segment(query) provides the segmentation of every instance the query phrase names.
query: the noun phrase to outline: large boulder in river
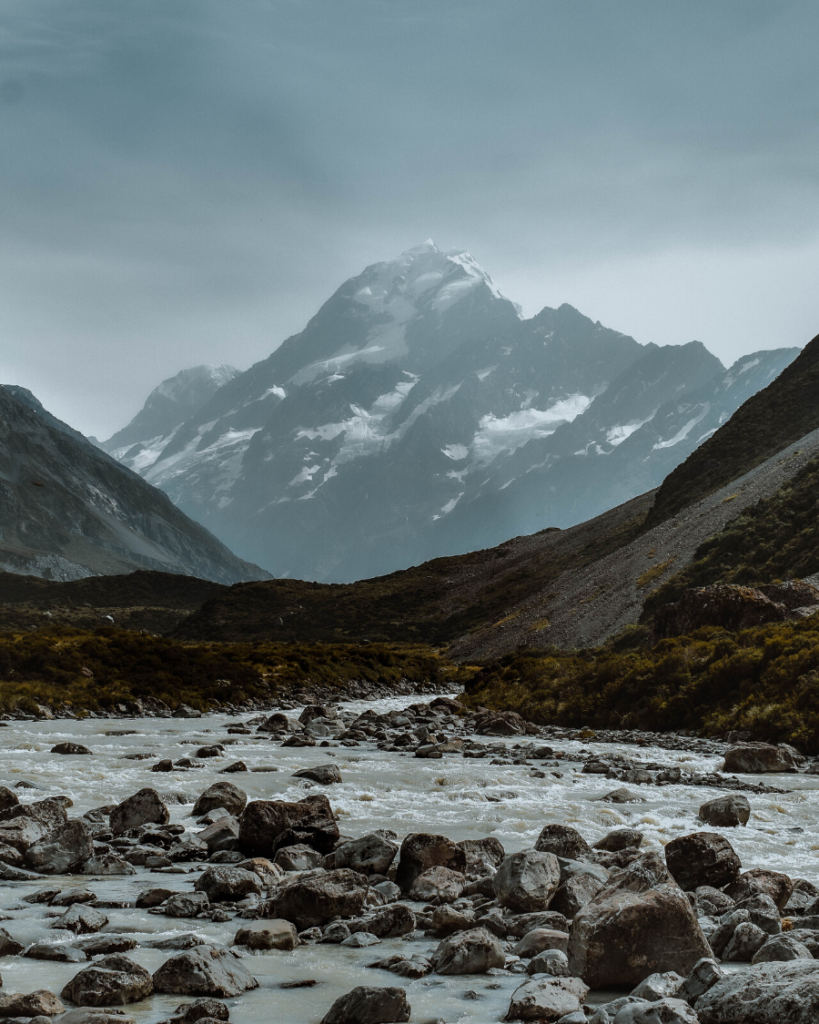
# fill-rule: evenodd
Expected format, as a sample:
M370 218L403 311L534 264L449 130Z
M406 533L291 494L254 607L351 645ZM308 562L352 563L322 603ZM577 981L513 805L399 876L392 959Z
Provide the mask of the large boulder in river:
M51 1017L65 1012L65 1005L49 990L42 989L27 993L8 993L0 995L0 1018L20 1018Z
M111 813L109 821L111 829L115 834L120 834L142 825L153 824L163 825L168 823L170 819L168 808L156 790L146 787L117 805Z
M211 945L200 945L192 949L184 951L168 959L153 975L154 992L165 994L180 994L214 996L222 998L240 995L243 991L258 988L258 982L251 976L238 957L230 951Z
M494 893L501 905L516 912L525 913L546 910L559 885L561 875L560 866L556 856L552 853L524 850L506 857L500 866L492 881Z
M463 849L445 836L425 833L411 833L402 841L395 882L406 892L411 888L416 878L430 867L445 867L463 874L466 863L466 855Z
M276 949L290 951L300 944L295 926L291 922L283 920L252 921L237 931L234 941L234 945L243 945L252 950L265 950Z
M766 963L755 965L740 973L725 974L696 1001L696 1010L700 1024L792 1024L814 1024L819 1018L819 961L798 959L782 963Z
M505 955L499 939L482 926L470 930L458 932L445 938L438 946L433 957L434 968L439 974L452 975L485 973L492 968L503 968L505 963Z
M191 813L195 816L206 815L209 811L219 808L223 808L230 814L237 817L243 812L247 804L247 794L238 787L227 781L221 781L213 784L200 795Z
M575 860L581 860L592 856L591 848L579 832L571 826L558 823L551 823L543 827L535 845L535 850L539 852L548 852L560 857Z
M722 771L728 773L754 773L783 772L795 770L802 758L787 746L756 742L738 744L729 748L726 752Z
M326 867L328 862L335 868L349 868L363 874L386 874L400 848L398 844L377 831L344 843L327 856Z
M686 977L699 959L712 954L685 893L672 884L640 892L622 888L604 890L575 916L569 931L568 958L572 975L579 976L592 988L634 986L653 973L674 971Z
M224 901L234 902L242 899L250 894L260 895L262 890L260 879L256 873L231 865L215 865L206 869L196 882L194 887L195 891L204 892L212 903Z
M676 838L666 845L664 853L668 870L683 890L692 892L704 885L721 888L729 884L739 876L741 868L740 859L727 839L716 833L700 832Z
M701 821L713 827L734 827L747 824L750 816L750 804L746 796L739 793L731 793L706 802L700 806L698 815Z
M407 1000L406 991L398 987L382 987L358 986L335 1001L328 1012L322 1019L321 1024L401 1024L410 1020L411 1008Z
M582 1012L582 1007L589 990L587 985L577 977L542 977L527 981L514 991L506 1018L507 1021L536 1021L540 1024L547 1022L554 1022L566 1015Z
M321 925L334 916L351 917L360 914L363 908L369 886L367 878L349 869L337 869L304 875L280 886L269 899L260 906L260 916L285 919L293 922L300 931L315 926Z
M92 858L94 854L93 840L89 826L78 819L69 822L30 846L25 855L26 866L35 871L44 874L65 874L73 871Z
M79 972L62 990L61 997L79 1006L104 1006L121 1005L137 1002L153 993L153 985L151 975L145 968L121 954L111 954L93 963Z
M309 836L315 829L337 839L339 832L328 799L323 794L308 797L300 802L274 801L253 801L248 804L241 816L239 834L240 848L249 856L261 856L270 857L275 853L277 841L286 833L303 831ZM302 840L294 837L293 845Z

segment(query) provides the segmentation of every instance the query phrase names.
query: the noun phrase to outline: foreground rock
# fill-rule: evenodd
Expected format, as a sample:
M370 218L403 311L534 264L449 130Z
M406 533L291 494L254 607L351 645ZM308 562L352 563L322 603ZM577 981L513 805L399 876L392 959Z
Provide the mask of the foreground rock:
M433 957L434 968L439 974L452 975L485 973L492 968L503 968L505 961L505 956L499 940L484 928L477 928L466 931L458 932L442 941L437 948Z
M293 922L300 931L312 927L321 925L336 915L344 918L356 916L362 912L368 889L368 881L365 877L349 869L338 869L300 877L279 887L260 908L261 917L281 918Z
M716 833L698 832L672 840L665 848L665 857L669 872L683 890L692 891L701 886L723 887L735 880L740 875L741 861L728 840Z
M337 999L328 1012L322 1019L321 1024L403 1024L410 1020L411 1009L404 989L396 987L381 988L365 986L359 986Z
M0 995L0 1017L22 1018L49 1017L64 1013L66 1008L60 1000L51 992L47 990L37 990L30 993L11 993Z
M154 991L150 972L124 955L113 954L103 958L80 971L62 990L62 998L79 1006L117 1006L135 1002L147 997Z
M315 795L298 802L274 801L253 801L248 804L241 816L238 836L240 847L248 856L272 857L284 835L292 833L292 845L305 841L323 853L329 853L340 835L327 796Z
M698 999L696 1005L697 1015L701 1024L815 1024L819 1019L819 962L799 959L784 963L767 963L754 966L739 974L724 975Z
M30 846L25 855L25 863L31 870L44 874L62 874L72 872L93 857L94 853L93 841L90 829L85 823L79 820L69 822Z
M193 816L200 816L218 808L222 808L235 817L241 815L247 804L247 795L243 790L227 781L222 781L212 785L200 795L191 812Z
M244 945L253 950L268 950L272 949L291 950L300 944L295 926L291 922L283 920L272 920L261 922L255 922L239 929L236 934L234 941L236 945Z
M116 834L120 834L137 827L148 824L167 824L170 819L168 808L155 789L144 788L115 807L110 816L110 828Z
M510 1021L526 1021L555 1022L565 1015L581 1011L589 989L579 978L559 977L532 979L520 986L513 994L506 1019Z
M213 996L222 998L240 995L244 991L257 988L259 983L247 970L239 959L230 951L211 945L201 945L171 957L153 974L153 986L156 993Z
M547 909L552 898L557 890L560 880L560 866L556 856L550 852L522 851L505 858L494 877L492 884L497 899L503 906L520 913L528 913Z

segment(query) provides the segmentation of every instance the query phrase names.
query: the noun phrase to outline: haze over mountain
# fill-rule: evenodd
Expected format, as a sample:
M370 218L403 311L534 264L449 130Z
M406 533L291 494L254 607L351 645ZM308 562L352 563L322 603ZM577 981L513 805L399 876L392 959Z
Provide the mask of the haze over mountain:
M98 574L125 573L144 568L229 583L265 578L266 572L236 557L201 525L192 521L163 494L46 411L28 390L15 386L0 386L0 569L58 580L71 580Z
M298 334L286 340L271 356L225 382L189 416L167 414L158 437L154 398L132 423L103 444L107 451L168 493L181 510L205 525L233 549L276 574L334 582L374 576L434 557L494 545L515 535L576 524L657 485L749 397L772 380L796 356L797 348L753 353L727 369L697 341L680 346L645 345L590 320L567 304L525 320L467 252L442 252L430 241L345 282Z

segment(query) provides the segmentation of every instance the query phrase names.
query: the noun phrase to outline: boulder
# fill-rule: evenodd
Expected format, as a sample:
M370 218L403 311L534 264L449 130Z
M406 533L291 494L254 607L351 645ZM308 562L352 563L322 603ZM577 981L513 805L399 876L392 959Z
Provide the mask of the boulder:
M320 852L303 843L283 847L276 852L273 863L284 872L303 871L310 870L320 867L324 864L325 858Z
M499 712L493 711L486 711L477 715L473 722L473 731L480 735L512 736L517 735L524 735L526 731L526 722L518 713L510 711Z
M639 830L628 828L618 828L609 832L593 846L593 850L598 850L615 853L627 849L637 849L642 845L643 835Z
M236 996L247 990L258 988L258 982L249 973L238 958L230 951L211 945L200 945L177 954L166 961L153 975L153 984L155 992L163 994L180 994L214 996L222 998Z
M535 928L524 935L512 950L513 954L527 959L534 957L547 950L558 950L565 954L568 949L569 933L548 928Z
M361 914L368 890L367 878L349 869L338 869L304 876L282 884L260 908L261 916L266 917L283 918L293 922L300 931L323 924L334 916L349 917Z
M0 822L0 843L5 847L9 847L21 855L21 859L31 845L43 838L51 831L49 827L27 816L22 816L9 820Z
M581 1011L589 989L578 977L541 977L528 980L513 992L506 1017L507 1021L523 1021L554 1022L571 1013Z
M38 990L28 993L10 993L0 995L0 1017L24 1018L51 1017L65 1012L65 1006L53 993L47 990Z
M409 891L409 899L425 902L442 902L451 903L458 899L463 891L466 880L463 874L445 867L438 866L427 869L416 877Z
M0 957L17 955L23 951L24 945L13 939L6 929L0 927Z
M92 751L81 743L67 742L61 742L52 747L50 752L62 755L91 755Z
M340 770L337 765L333 764L324 765L300 769L293 773L293 777L297 777L304 778L322 785L336 784L342 781Z
M813 959L813 954L804 944L786 933L767 937L762 946L757 950L752 959L752 964L771 962L781 962L800 959Z
M492 968L502 968L505 963L504 951L498 938L483 928L479 927L466 931L456 933L446 938L438 945L432 958L435 969L439 974L452 975L485 973Z
M493 875L502 862L505 856L505 850L500 841L493 837L486 837L476 840L464 840L456 844L465 852L466 862L463 872L467 880L474 880L488 876Z
M9 808L19 806L20 802L18 796L14 791L4 786L0 786L0 812L8 810Z
M752 773L783 772L795 770L799 761L788 747L758 742L737 744L726 751L722 772L730 773Z
M136 1002L152 994L153 986L151 975L145 968L121 954L113 954L102 958L83 969L64 987L61 994L62 998L79 1006L117 1006Z
M53 921L50 928L57 929L65 929L78 934L89 934L97 932L109 922L107 916L95 908L79 904L75 904L65 913Z
M239 822L235 817L227 816L215 821L196 834L196 839L206 844L209 852L213 853L225 850L235 850L238 846Z
M651 974L634 988L630 994L636 998L654 1002L667 997L676 996L685 980L682 976L673 971Z
M700 832L676 838L665 846L665 858L668 870L683 890L693 891L700 886L707 885L720 889L735 880L739 875L741 867L740 859L727 839L716 833Z
M200 913L209 909L209 900L205 892L193 892L189 893L176 893L169 897L164 905L164 916L179 918L186 918L195 917Z
M62 963L85 963L88 959L87 954L73 946L61 943L55 944L42 942L34 944L27 948L22 955L27 958Z
M26 852L25 863L29 868L42 874L65 874L73 871L92 858L94 854L93 838L90 829L86 823L77 819L67 823L45 837L32 844Z
M244 945L253 950L293 950L299 943L298 935L295 927L291 922L283 920L256 921L239 929L236 934L234 941L234 945Z
M555 855L547 852L521 851L505 858L493 879L493 889L498 900L504 907L522 913L546 910L560 883L560 866Z
M409 890L417 877L424 871L431 867L444 867L463 873L466 865L466 855L463 849L444 836L425 833L411 833L405 837L400 848L400 857L396 874L396 882L405 892Z
M565 953L558 949L546 949L530 960L526 970L529 975L542 974L548 974L555 977L570 977L568 959Z
M194 1024L204 1018L219 1021L228 1021L230 1013L228 1006L221 1001L211 998L201 998L189 1003L182 1003L175 1010L172 1024Z
M351 922L351 928L355 931L360 927L379 938L398 937L413 932L416 927L416 917L412 910L404 903L394 903L387 906L378 908L369 916L358 922ZM445 905L439 910L447 909Z
M535 851L551 853L559 857L574 860L580 860L592 857L592 852L587 842L577 830L569 825L553 823L545 825L540 833L535 846Z
M327 856L333 868L349 868L362 874L378 874L385 875L399 850L398 844L377 831L344 843Z
M635 985L651 974L672 971L686 976L700 958L711 956L711 950L685 894L675 885L662 885L639 893L625 888L605 889L577 914L569 929L568 958L572 974L581 977L592 988Z
M604 883L592 875L583 873L569 876L559 887L550 904L551 909L560 913L571 919L603 889Z
M98 852L92 857L83 863L80 869L83 874L107 876L136 874L135 868L123 858L111 852Z
M819 1018L819 961L798 959L783 963L765 963L752 966L741 973L725 974L697 999L696 1008L700 1024L809 1024L814 1024Z
M240 847L247 855L271 857L277 848L276 844L285 833L300 830L319 830L337 839L339 834L329 802L325 795L316 795L299 802L273 801L251 801L242 813L240 821L239 840ZM292 845L301 840L294 838Z
M358 986L336 1000L322 1019L321 1024L401 1024L410 1020L411 1009L404 989L396 987L380 987Z
M105 955L128 952L140 946L138 941L132 937L121 935L101 933L82 939L75 940L75 945L83 952L90 956Z
M755 588L733 584L715 584L710 586L687 589L676 602L666 604L657 609L654 618L654 631L658 638L686 635L703 626L719 626L733 632L772 622L784 621L791 616L782 603L770 600L762 591Z
M723 962L750 962L756 953L765 942L768 936L765 931L750 921L744 921L737 924L730 939L721 954Z
M197 800L191 813L195 816L206 815L209 811L222 807L230 814L237 818L244 811L247 804L247 796L245 792L230 782L222 781L213 784L201 794Z
M734 827L747 824L750 816L750 803L743 794L733 793L708 801L699 807L699 817L704 823L713 827Z
M234 866L209 866L197 880L194 887L195 891L205 893L210 902L237 901L252 893L261 895L262 888L259 877L253 872Z
M116 806L110 816L110 826L115 835L123 833L133 828L149 824L167 824L170 819L168 808L156 790L146 787L139 791Z
M700 996L710 988L723 976L724 972L714 958L706 957L697 962L677 993L678 997L684 999L693 1005Z
M742 874L725 889L726 894L734 900L739 901L755 894L764 894L770 897L779 910L783 911L789 900L794 890L794 883L789 876L783 873L764 869L751 869Z
M613 1019L613 1024L699 1024L699 1019L694 1009L684 1000L672 997L666 997L655 1001L634 1003L623 1006L618 1010Z

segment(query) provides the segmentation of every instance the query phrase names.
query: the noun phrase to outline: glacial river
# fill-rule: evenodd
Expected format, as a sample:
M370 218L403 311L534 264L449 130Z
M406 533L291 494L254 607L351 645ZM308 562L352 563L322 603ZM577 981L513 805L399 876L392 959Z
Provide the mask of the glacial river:
M264 734L228 736L225 727L250 718L213 715L197 719L111 719L11 722L0 730L0 784L33 783L37 789L16 789L23 803L62 793L73 800L72 816L121 800L148 785L167 795L172 821L199 830L190 814L194 799L214 781L227 778L254 799L299 800L308 790L327 791L344 835L357 836L378 828L391 828L401 837L412 831L443 833L455 840L495 836L509 852L532 846L544 823L570 822L592 843L614 827L627 825L644 831L643 849L659 848L677 835L698 830L697 807L721 791L694 786L628 786L646 802L614 806L599 799L621 784L600 776L584 775L570 757L554 767L491 764L489 759L466 759L455 753L434 761L379 750L367 742L358 747L282 747ZM438 1021L461 1024L485 1024L503 1019L511 993L526 977L436 976L410 981L365 966L394 953L430 955L437 940L386 939L376 946L360 949L324 944L302 945L291 952L273 951L247 954L244 962L261 987L229 1001L233 1024L317 1024L336 998L358 984L406 987L415 1023ZM739 853L744 868L771 867L819 884L819 776L785 775L746 778L789 790L785 794L749 795L752 811L748 827L722 830ZM104 931L152 940L193 932L228 947L241 920L225 923L167 918L131 908L104 910L110 920ZM0 882L0 916L4 928L20 943L70 941L71 935L48 927L57 911L20 901L43 883ZM158 885L189 891L201 869L182 864L171 873L137 869L136 875L102 878L82 876L48 879L60 887L86 886L104 900L134 900L140 891ZM0 961L4 993L47 988L57 993L83 966L3 956ZM649 747L560 741L553 744L560 751L616 751L632 758L703 772L720 769L721 758ZM205 760L203 768L159 774L149 771L156 759L192 756L199 745L226 742L225 757ZM176 996L156 996L123 1009L147 1024L167 1018L182 1000ZM298 768L336 762L344 781L324 789L291 776ZM126 954L153 972L171 953L141 946ZM379 713L416 702L417 697L349 703L356 712L372 706ZM65 740L86 744L94 756L51 755L51 746ZM252 771L219 777L219 769L240 758ZM281 989L281 983L314 978L313 988ZM144 752L156 755L148 760L126 760L125 755ZM613 994L598 993L589 1002L604 1002ZM545 779L532 774L533 767L546 772ZM132 736L105 735L132 729Z

